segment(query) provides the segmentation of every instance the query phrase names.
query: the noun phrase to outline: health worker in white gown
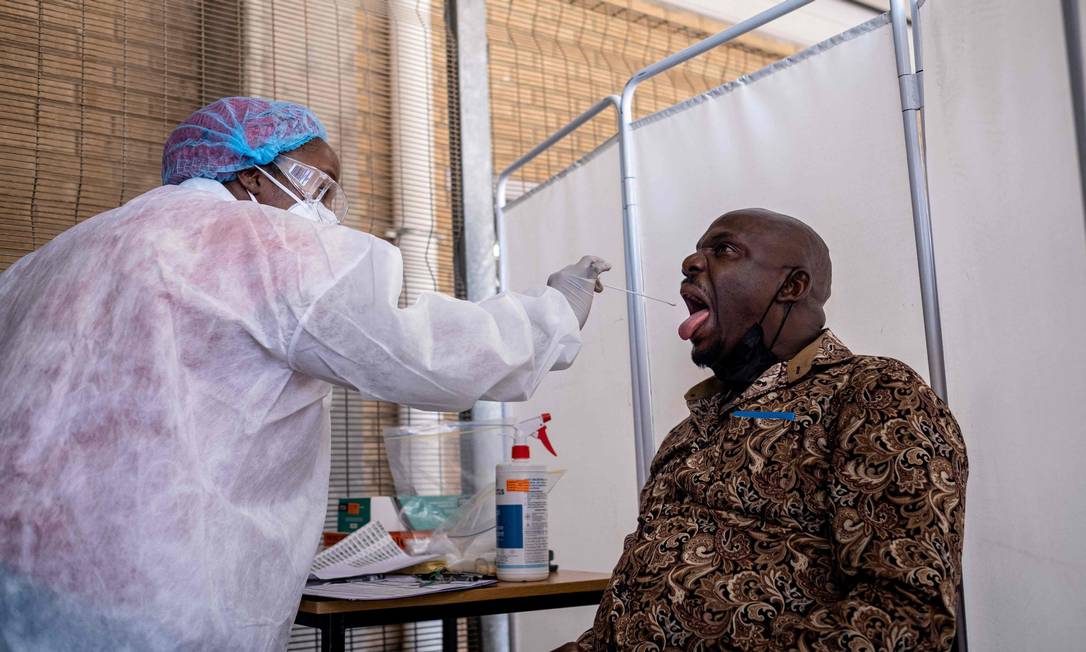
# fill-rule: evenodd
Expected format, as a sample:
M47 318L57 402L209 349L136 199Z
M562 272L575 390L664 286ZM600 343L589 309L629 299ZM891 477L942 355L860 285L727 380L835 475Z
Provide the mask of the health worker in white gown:
M303 106L251 98L224 98L196 112L171 134L164 152L163 185L71 228L0 275L0 649L175 650L284 650L325 515L330 459L330 397L332 384L353 388L365 397L435 411L463 411L479 399L514 401L530 396L546 372L572 364L598 276L608 265L590 257L551 276L549 286L472 303L430 292L400 309L402 259L396 246L338 223L347 203L338 185L339 163L316 116Z

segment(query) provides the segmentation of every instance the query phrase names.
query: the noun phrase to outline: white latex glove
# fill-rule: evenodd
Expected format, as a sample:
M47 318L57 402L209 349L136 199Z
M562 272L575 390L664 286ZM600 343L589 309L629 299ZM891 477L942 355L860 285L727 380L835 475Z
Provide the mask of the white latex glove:
M599 257L591 256L584 256L577 263L567 266L548 277L547 285L556 289L564 295L574 312L582 329L586 322L591 308L594 293L603 292L603 287L599 279L600 274L611 269L612 265Z

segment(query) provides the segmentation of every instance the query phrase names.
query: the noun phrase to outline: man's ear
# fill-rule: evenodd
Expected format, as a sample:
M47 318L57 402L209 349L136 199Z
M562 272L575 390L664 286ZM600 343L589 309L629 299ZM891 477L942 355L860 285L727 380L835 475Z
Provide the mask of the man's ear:
M262 183L261 174L255 167L238 171L237 176L238 181L244 189L258 197L262 189L261 187Z
M804 299L810 294L812 287L812 281L811 276L807 270L800 268L793 271L788 279L783 285L778 295L778 299L783 302L790 303L796 303Z

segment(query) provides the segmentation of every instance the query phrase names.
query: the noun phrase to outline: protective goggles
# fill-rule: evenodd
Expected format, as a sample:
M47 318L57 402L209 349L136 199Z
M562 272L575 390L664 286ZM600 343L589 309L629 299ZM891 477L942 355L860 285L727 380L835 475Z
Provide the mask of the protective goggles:
M301 198L308 203L320 202L332 212L341 223L348 213L348 200L340 185L325 173L317 168L306 164L284 155L278 155L273 162L300 193Z

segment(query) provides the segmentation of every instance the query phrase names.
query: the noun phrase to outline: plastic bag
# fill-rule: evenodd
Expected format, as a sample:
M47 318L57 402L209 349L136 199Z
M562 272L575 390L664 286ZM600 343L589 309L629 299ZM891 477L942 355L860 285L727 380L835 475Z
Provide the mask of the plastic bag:
M494 567L496 548L495 466L509 460L515 431L512 422L435 422L425 424L384 429L384 438L387 457L395 485L402 520L417 532L429 532L429 536L412 538L410 554L441 554L450 570L462 572L485 572ZM549 470L547 487L548 494L565 472L561 470ZM542 448L533 446L533 460L541 459Z

